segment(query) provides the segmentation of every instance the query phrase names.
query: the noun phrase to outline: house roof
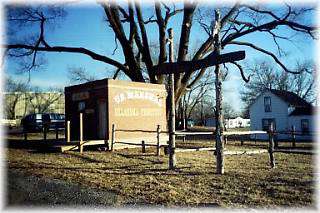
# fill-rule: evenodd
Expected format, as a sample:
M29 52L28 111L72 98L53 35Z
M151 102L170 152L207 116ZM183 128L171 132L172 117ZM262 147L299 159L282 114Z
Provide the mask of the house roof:
M304 107L311 108L312 105L300 97L296 94L295 93L283 90L279 90L271 89L269 91L280 98L281 99L286 102L295 107Z
M298 107L294 109L289 115L290 116L308 115L313 115L315 111L314 107Z

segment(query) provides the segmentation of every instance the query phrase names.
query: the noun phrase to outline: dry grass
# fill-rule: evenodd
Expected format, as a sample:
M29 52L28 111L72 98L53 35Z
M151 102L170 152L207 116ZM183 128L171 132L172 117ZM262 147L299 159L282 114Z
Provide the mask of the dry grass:
M139 149L130 149L118 150L113 153L109 152L87 151L82 154L76 152L58 153L37 153L22 149L7 148L7 154L8 168L17 170L36 176L61 179L72 182L76 182L86 186L98 187L115 192L119 196L114 206L120 206L128 204L179 206L209 206L232 207L273 207L277 206L304 207L315 207L314 197L315 179L313 172L314 166L312 155L287 154L275 153L277 168L271 170L269 166L268 154L225 156L225 175L215 175L215 160L213 152L206 151L177 153L177 168L174 172L167 170L168 164L168 156L157 157L153 155L155 150L147 149L148 153L142 155ZM227 149L236 149L240 146L227 144ZM209 143L204 141L202 145Z

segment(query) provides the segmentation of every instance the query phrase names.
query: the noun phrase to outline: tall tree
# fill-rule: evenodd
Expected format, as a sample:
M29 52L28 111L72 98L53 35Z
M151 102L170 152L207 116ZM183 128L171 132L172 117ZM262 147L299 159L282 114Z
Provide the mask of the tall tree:
M6 49L6 55L25 63L24 68L28 71L38 67L42 63L41 56L46 57L42 53L48 52L65 53L76 53L86 55L93 59L113 66L125 74L133 81L163 83L165 78L161 75L155 75L153 71L155 65L159 65L167 61L166 43L167 37L166 32L170 20L179 13L183 13L179 38L174 40L179 40L177 61L179 62L187 60L191 34L193 26L198 24L202 27L207 36L195 53L191 57L192 62L201 59L214 50L217 41L221 45L221 53L228 46L247 47L264 54L274 60L284 71L295 73L276 56L277 52L282 55L284 47L282 41L290 40L290 36L283 36L280 30L285 28L289 31L314 38L315 27L308 20L314 9L310 7L295 7L285 4L276 8L265 5L260 6L237 3L230 6L222 7L218 5L210 7L194 3L186 2L179 8L173 3L155 1L149 17L138 2L129 0L127 4L108 1L102 1L98 3L105 15L107 22L106 27L114 32L116 44L120 44L122 53L125 61L117 61L109 56L98 53L83 46L62 46L46 39L48 28L55 25L66 16L66 11L59 5L10 5L6 7L6 17L8 29L8 43L2 46ZM187 70L182 74L175 74L175 96L176 103L185 92L186 88L191 86L201 78L206 69L202 69L197 71ZM275 51L263 48L256 44L252 43L249 34L262 34L270 36L276 47ZM149 24L155 24L158 28L158 61L152 60L150 45L153 38L148 33L147 29ZM18 31L19 27L28 27L32 34L32 38L20 34L27 32L24 30ZM221 19L217 20L212 15L217 8L221 10ZM240 64L233 63L239 70L244 80L247 80ZM207 11L209 15L205 19L198 15L203 11ZM215 21L219 21L219 29L215 27ZM220 35L218 40L213 40L216 34Z

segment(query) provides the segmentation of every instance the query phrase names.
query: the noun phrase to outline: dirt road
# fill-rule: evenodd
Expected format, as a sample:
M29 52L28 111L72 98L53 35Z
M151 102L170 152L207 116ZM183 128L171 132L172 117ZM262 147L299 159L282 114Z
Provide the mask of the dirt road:
M14 207L17 208L26 206L43 207L79 206L84 205L87 207L112 207L116 202L117 196L115 193L81 186L63 181L59 180L53 180L35 177L33 176L27 176L19 172L10 170L6 179L7 185L6 208Z

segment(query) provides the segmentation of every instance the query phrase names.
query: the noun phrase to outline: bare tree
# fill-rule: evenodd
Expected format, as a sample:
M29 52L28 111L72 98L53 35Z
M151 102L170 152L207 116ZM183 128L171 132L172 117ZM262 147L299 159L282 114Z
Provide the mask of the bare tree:
M97 77L92 75L88 73L84 67L69 67L68 69L68 73L70 81L74 83L83 83L96 80L97 78Z
M16 117L16 108L17 104L21 99L25 93L28 89L29 86L28 85L26 82L14 80L13 78L7 77L5 83L5 92L6 92L4 96L5 112L6 118L11 119L15 119Z
M44 90L38 87L35 87L31 89L33 92L26 93L26 98L28 101L29 107L31 112L34 113L41 113L50 112L50 108L55 104L59 104L59 103L63 97L63 92L60 90L51 88L50 87L48 91L44 91Z
M38 58L41 52L77 53L86 55L94 59L113 66L127 75L131 80L143 82L147 80L153 83L163 83L165 77L153 74L153 67L163 63L167 60L166 45L166 31L170 19L178 13L183 13L179 43L177 61L183 61L187 60L191 32L195 11L200 11L205 8L197 3L185 3L182 8L177 8L174 3L154 2L153 13L147 18L138 2L128 1L127 5L108 2L98 2L105 14L107 21L107 26L114 30L115 40L121 47L125 62L119 62L107 56L99 54L84 47L58 46L46 40L46 34L49 26L55 26L58 21L65 17L66 13L64 9L57 5L11 6L6 7L7 20L10 24L9 43L5 45L7 55L17 59L30 58L30 63L26 66L27 70L37 67ZM293 72L277 58L275 53L261 48L257 45L250 42L246 36L255 33L268 34L274 41L279 53L282 53L281 40L289 40L289 37L281 36L278 29L285 27L293 32L303 34L315 38L313 33L315 29L308 21L308 13L312 12L313 8L298 8L286 4L278 9L261 6L236 3L228 7L221 7L217 6L207 9L211 15L216 8L221 10L220 28L215 28L215 16L209 16L205 19L196 20L208 35L207 39L203 41L199 48L191 57L193 62L204 57L214 49L214 35L220 34L219 42L222 50L228 46L248 47L265 54L271 58L287 72ZM196 72L187 70L184 74L175 74L175 92L176 102L180 99L181 95L185 93L185 89L199 80L205 71L205 69ZM159 37L158 44L158 62L153 62L150 51L150 37L147 33L146 29L149 24L157 24ZM29 28L34 30L33 39L22 40L14 39L18 32L11 32L18 29L17 26L34 26ZM244 73L239 64L232 63L238 68L245 80ZM143 74L143 67L146 67L146 75Z

